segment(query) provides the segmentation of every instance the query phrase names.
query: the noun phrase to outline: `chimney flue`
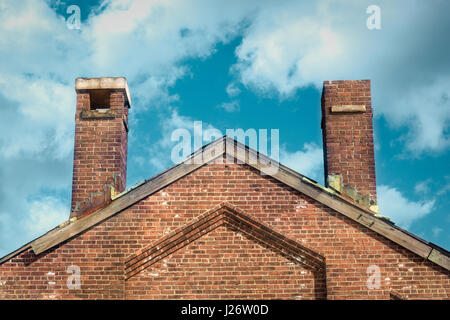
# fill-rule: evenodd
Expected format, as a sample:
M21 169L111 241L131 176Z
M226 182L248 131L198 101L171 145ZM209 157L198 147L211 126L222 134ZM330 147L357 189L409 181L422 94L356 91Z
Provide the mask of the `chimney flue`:
M322 122L325 176L326 186L350 197L360 204L377 211L375 167L372 118L373 114L371 103L370 80L359 80L355 81L325 81L323 85L322 102Z
M123 192L126 187L128 117L128 110L131 102L126 79L122 77L117 78L107 77L103 78L76 78L75 87L77 95L77 100L75 122L75 140L71 212L70 217L79 217L86 215L107 204L111 201L115 193Z

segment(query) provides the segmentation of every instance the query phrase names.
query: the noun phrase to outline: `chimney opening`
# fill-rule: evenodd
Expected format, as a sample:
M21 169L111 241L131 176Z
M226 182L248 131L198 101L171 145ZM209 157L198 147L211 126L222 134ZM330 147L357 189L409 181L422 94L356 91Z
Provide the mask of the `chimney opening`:
M110 90L106 89L97 89L95 90L91 90L89 94L90 94L90 110L101 110L110 109Z

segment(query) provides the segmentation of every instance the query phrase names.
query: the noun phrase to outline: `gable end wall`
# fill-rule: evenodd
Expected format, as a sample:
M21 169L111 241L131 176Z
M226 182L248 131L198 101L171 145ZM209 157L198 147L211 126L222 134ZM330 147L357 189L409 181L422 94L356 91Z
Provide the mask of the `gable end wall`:
M247 298L312 299L316 298L339 299L388 299L393 296L408 299L448 299L450 294L450 276L448 271L418 256L347 218L271 178L263 177L255 170L246 165L234 164L209 164L199 169L76 237L35 257L31 249L0 265L0 299L126 299ZM207 211L224 202L232 204L253 219L323 256L326 263L325 292L321 292L307 270L257 243L224 226L218 228L156 263L130 279L124 281L124 263L128 257L177 229L182 228ZM81 277L80 289L67 289L68 267L73 265L80 267ZM380 272L380 289L367 289L368 266L377 266ZM200 262L210 268L203 273L196 267Z

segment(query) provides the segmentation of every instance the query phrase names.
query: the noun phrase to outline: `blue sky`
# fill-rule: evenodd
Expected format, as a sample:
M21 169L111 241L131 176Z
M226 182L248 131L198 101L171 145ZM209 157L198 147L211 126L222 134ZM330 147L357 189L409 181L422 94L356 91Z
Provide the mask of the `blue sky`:
M204 128L216 128L223 132L229 128L279 129L281 162L323 184L323 161L320 122L320 104L321 86L324 80L371 79L376 149L376 171L380 211L399 225L420 236L445 248L450 249L450 171L450 141L449 132L450 110L450 44L448 40L450 3L444 0L422 1L263 1L83 1L5 0L0 5L0 257L45 232L69 217L72 171L75 100L74 79L78 77L126 76L132 97L128 158L128 187L171 166L172 132L179 128L193 129L193 121L202 121ZM366 25L368 5L378 5L381 10L381 30L369 30ZM67 9L71 5L80 6L81 26L78 31L66 27Z

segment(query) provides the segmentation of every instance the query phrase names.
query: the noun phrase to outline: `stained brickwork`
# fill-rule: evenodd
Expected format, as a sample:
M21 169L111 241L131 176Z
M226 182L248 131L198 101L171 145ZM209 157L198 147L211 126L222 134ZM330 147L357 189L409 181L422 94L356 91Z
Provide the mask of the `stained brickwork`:
M91 110L90 96L95 94L95 90L84 90L77 92L77 104L75 122L75 138L71 217L76 217L91 212L111 200L111 192L109 188L114 187L115 191L120 193L125 190L126 184L128 117L128 110L123 92L112 90L108 91L110 105L105 109Z
M347 81L325 81L323 85L322 102L322 122L324 153L325 175L326 179L329 175L341 175L343 186L355 188L358 193L369 195L371 200L376 204L376 184L372 118L373 114L371 100L370 80ZM332 106L365 106L365 111L353 111L357 108L347 108L348 112L332 112Z

